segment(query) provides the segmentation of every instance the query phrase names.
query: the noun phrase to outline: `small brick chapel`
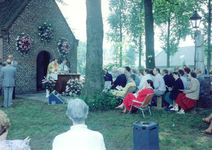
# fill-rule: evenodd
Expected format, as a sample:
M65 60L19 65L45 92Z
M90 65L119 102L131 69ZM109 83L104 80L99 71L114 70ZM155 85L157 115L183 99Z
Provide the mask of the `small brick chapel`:
M0 0L0 57L4 61L8 60L8 55L12 54L14 58L18 63L18 67L16 85L16 94L27 93L34 93L38 91L42 85L42 80L45 75L47 71L47 67L50 61L55 58L59 60L59 63L66 58L68 67L71 69L71 73L77 73L77 51L78 41L75 37L67 23L58 6L54 0ZM66 44L64 48L63 46L64 42ZM0 78L0 84L3 82ZM0 65L0 70L2 67Z

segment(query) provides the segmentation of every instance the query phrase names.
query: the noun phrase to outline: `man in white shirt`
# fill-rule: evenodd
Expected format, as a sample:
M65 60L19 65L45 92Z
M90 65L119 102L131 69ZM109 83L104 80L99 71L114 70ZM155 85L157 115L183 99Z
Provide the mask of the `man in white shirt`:
M144 75L141 81L140 82L139 86L137 87L139 91L140 90L143 89L145 86L145 84L148 79L151 80L152 80L152 78L149 73L150 73L150 70L149 69L145 69L143 72L143 76Z
M68 104L68 108L66 113L69 117L73 123L73 126L71 126L70 130L66 132L56 136L53 142L53 149L51 150L106 150L105 146L104 141L102 134L96 131L89 130L85 124L85 119L87 118L88 112L88 107L84 101L77 98L73 100L70 100Z
M160 73L160 69L159 68L155 68L154 67L153 72L155 76L154 83L154 93L155 93L153 97L153 100L156 105L157 103L157 96L161 96L164 95L164 94L166 90L165 82L163 77Z
M158 68L154 68L153 72L155 76L154 83L154 91L155 95L159 96L164 94L166 90L165 83L163 77L160 73L160 69Z

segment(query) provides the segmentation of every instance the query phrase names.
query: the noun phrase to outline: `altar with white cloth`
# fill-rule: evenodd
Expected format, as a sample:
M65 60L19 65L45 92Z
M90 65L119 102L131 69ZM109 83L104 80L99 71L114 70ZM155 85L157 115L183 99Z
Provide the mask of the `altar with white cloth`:
M79 80L80 74L74 73L69 73L67 74L49 74L49 76L51 76L56 82L54 89L55 90L59 93L62 94L62 92L64 92L66 88L67 83L69 79L73 79L78 78Z

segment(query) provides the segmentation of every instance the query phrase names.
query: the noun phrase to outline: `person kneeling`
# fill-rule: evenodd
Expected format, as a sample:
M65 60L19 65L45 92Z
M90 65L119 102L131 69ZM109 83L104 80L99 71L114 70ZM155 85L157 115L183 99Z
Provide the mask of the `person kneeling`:
M135 100L140 101L138 102L143 102L147 95L151 93L155 93L154 92L153 88L154 90L153 81L151 80L147 80L145 84L145 88L139 91L137 92L139 93L131 94L133 93L128 93L124 100L123 99L123 103L117 107L115 108L118 109L125 109L120 113L124 113L125 115L127 109L129 111L132 104L132 101ZM135 106L136 105L140 106L142 104L137 103L137 104L135 102ZM133 107L132 109L134 109Z

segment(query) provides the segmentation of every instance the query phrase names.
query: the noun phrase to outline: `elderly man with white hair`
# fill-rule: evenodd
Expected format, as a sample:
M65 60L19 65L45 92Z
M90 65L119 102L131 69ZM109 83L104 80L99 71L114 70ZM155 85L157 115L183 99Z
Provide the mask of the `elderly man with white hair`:
M119 74L118 73L118 68L117 67L113 67L111 70L111 74L112 74L113 81L115 81Z
M83 100L76 98L76 99L69 101L68 106L67 112L66 113L69 117L72 122L73 122L73 126L71 126L70 130L66 132L56 136L53 142L53 150L102 150L106 150L105 146L104 141L102 134L96 131L89 130L85 124L85 120L87 117L89 108Z
M119 75L114 82L111 88L111 89L115 89L117 85L118 87L118 85L124 87L125 87L127 82L127 81L126 77L124 73L124 69L122 68L118 68L118 73Z

